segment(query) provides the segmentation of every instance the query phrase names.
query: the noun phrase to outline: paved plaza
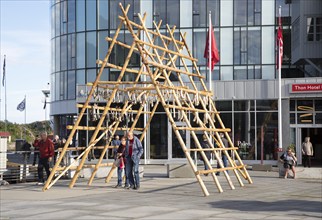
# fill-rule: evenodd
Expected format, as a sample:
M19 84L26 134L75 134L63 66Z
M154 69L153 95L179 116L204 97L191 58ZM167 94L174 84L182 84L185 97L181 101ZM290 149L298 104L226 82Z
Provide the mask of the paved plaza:
M218 193L211 177L203 177L210 193L209 197L204 197L198 184L194 178L165 178L164 172L154 172L153 166L145 166L145 176L141 181L141 187L139 191L112 188L115 184L115 177L109 184L105 184L103 179L96 179L91 187L87 186L85 179L80 179L72 190L68 188L69 181L61 180L47 192L42 192L41 187L31 183L14 184L6 186L1 186L1 213L0 219L101 219L322 219L322 179L279 179L276 172L249 171L254 183L251 185L246 182L244 187L239 186L235 177L232 177L236 190L230 189L223 175L218 177L224 189L224 193Z

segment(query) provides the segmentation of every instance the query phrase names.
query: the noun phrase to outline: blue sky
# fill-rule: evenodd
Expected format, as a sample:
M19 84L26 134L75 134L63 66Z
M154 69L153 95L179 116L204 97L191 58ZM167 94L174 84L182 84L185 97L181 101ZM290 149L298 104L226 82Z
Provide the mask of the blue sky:
M2 72L4 55L6 55L6 71L7 93L7 117L8 121L19 123L24 123L24 112L16 110L18 104L23 100L26 94L27 99L26 106L27 123L37 121L45 120L45 110L43 110L43 95L41 90L46 88L48 82L50 82L50 29L50 4L49 0L0 0L0 24L1 82L2 80ZM1 83L1 120L5 120L5 103L4 88ZM47 121L49 118L49 109L47 105Z

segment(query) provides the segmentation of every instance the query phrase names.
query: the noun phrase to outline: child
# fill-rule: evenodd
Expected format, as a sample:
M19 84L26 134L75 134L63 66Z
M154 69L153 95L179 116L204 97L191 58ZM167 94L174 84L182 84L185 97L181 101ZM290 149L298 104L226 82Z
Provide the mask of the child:
M122 187L122 171L125 170L125 161L124 154L126 146L126 138L124 137L121 138L121 143L115 153L115 159L120 159L120 164L117 169L118 181L116 186L115 187L115 188ZM128 185L128 181L126 177L125 186L127 186Z

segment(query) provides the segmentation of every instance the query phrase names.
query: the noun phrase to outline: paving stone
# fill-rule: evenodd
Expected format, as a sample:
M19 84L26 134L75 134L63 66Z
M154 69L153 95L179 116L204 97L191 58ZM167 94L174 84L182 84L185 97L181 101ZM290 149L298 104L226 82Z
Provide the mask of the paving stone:
M278 178L276 173L270 172L249 171L254 183L251 185L244 181L245 187L240 187L236 179L232 177L236 190L231 190L225 178L220 175L219 180L225 192L219 194L211 177L202 177L210 193L209 197L204 197L198 184L194 178L182 178L178 179L166 178L161 175L148 175L147 171L154 174L158 173L152 166L145 170L147 175L142 180L141 187L139 191L134 190L118 189L113 188L116 182L114 177L109 184L105 184L104 179L95 179L92 186L87 186L86 179L80 179L72 190L68 188L69 180L61 180L48 191L42 192L40 187L32 183L15 184L0 187L0 219L15 219L19 218L40 220L63 219L131 219L135 218L154 219L270 219L322 219L322 197L321 180L314 179L284 179Z

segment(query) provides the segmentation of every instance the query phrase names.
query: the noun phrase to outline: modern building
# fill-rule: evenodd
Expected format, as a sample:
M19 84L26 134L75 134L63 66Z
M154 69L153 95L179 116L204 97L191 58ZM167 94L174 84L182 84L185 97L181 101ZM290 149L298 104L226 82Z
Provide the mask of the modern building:
M199 62L200 71L206 75L206 61L203 57L208 21L208 12L211 11L217 45L220 52L220 61L216 66L212 74L212 86L217 107L226 126L232 128L231 137L235 144L239 146L242 158L250 163L259 163L262 158L265 163L272 163L277 159L278 135L278 72L276 68L276 33L278 25L278 9L281 5L284 43L284 52L282 64L282 124L283 148L294 144L301 165L301 144L305 136L310 136L315 149L314 162L322 164L322 80L322 1L316 0L151 0L51 0L52 28L51 113L55 126L55 132L63 136L69 135L65 125L73 124L78 112L75 104L82 101L79 93L86 83L94 81L98 68L96 61L105 57L108 46L105 36L113 36L119 23L118 16L121 12L117 3L132 4L128 16L138 22L138 13L147 12L147 27L153 28L152 21L163 21L162 29L166 32L165 24L176 25L178 31L187 32L188 45ZM169 161L181 161L184 155L162 108L158 108L158 112L154 117L145 142L145 163L165 163ZM127 52L116 47L111 57L111 62L122 64ZM104 73L103 80L115 80L119 70L107 69ZM78 135L78 145L86 144L88 133L81 131ZM125 29L121 34L125 43L131 41L131 35ZM139 67L140 59L135 57L131 61L132 68ZM190 134L187 131L184 135L188 145L192 145Z

